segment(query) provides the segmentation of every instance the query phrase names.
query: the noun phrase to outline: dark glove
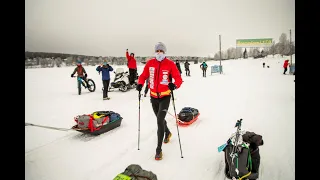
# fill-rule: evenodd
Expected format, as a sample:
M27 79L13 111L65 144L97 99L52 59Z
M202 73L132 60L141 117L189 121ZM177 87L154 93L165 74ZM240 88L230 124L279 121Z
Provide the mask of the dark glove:
M74 74L71 74L72 79L74 76Z
M176 89L176 85L175 84L170 82L168 85L168 86L171 91Z
M86 79L87 78L87 74L85 74Z
M138 84L136 87L136 90L140 92L142 89L142 84Z

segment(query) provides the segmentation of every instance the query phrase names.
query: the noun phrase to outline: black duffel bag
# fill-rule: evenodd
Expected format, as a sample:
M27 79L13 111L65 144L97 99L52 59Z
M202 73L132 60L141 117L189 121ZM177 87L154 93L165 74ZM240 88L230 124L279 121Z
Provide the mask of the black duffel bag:
M185 122L188 122L194 119L199 113L198 109L197 109L190 107L184 107L179 113L178 115L178 119Z

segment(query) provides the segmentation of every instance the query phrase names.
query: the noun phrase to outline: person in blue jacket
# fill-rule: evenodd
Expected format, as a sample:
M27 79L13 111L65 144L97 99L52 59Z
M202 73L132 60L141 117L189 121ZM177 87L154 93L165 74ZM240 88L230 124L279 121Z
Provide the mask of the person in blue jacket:
M109 100L110 98L108 96L108 92L110 81L110 71L113 71L113 68L108 64L106 63L108 62L103 62L103 65L98 66L96 69L99 73L100 75L100 71L102 73L103 89L103 100Z
M203 73L203 77L206 77L206 71L208 66L205 61L200 65L201 70L202 68Z

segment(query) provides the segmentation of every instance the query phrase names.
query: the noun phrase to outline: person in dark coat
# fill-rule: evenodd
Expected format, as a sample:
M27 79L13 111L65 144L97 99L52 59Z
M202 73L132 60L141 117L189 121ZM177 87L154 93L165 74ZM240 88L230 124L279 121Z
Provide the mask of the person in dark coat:
M76 61L77 65L77 66L74 70L71 75L71 77L74 77L74 74L77 73L77 76L81 78L85 81L86 85L83 82L82 85L86 88L90 86L87 80L87 74L85 69L82 65L82 63L80 59L78 57L77 63Z
M180 65L179 60L176 60L176 63L175 63L180 73L181 75L182 73Z
M99 73L100 75L100 71L102 73L103 89L103 100L109 100L110 98L108 96L108 92L110 81L110 71L113 71L113 68L108 64L106 63L108 62L102 62L104 63L96 68L96 69Z
M190 64L186 61L185 60L184 66L185 68L186 76L190 76L190 69L189 68Z

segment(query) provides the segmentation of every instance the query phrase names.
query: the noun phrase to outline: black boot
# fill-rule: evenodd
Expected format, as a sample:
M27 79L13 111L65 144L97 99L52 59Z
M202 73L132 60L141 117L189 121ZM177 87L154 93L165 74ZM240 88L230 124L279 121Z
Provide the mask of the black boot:
M169 142L172 135L171 132L167 132L169 133L165 133L164 143L168 143Z
M161 160L162 158L162 150L157 148L155 158L155 160Z

